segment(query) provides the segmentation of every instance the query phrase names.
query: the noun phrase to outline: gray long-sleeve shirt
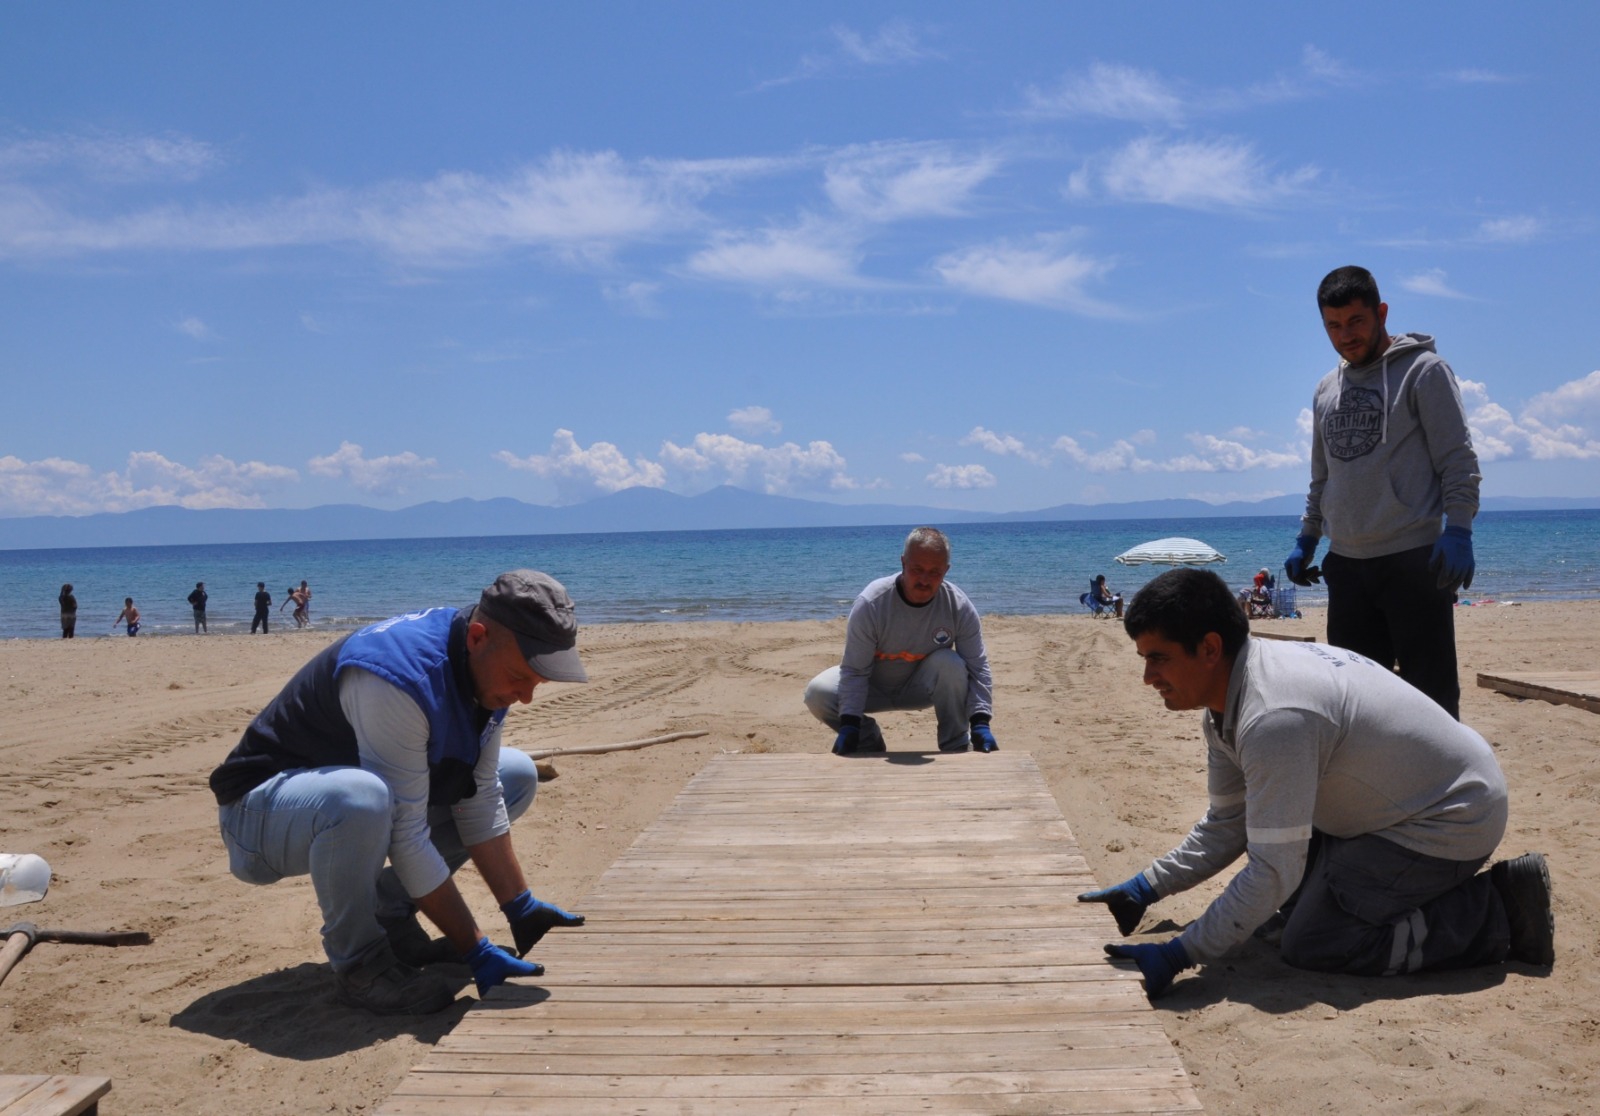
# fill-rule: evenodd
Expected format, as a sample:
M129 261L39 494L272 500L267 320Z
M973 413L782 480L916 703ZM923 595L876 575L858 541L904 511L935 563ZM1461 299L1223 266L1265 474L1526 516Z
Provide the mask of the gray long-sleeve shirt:
M860 716L865 710L869 681L875 674L878 686L892 691L907 681L923 659L934 651L953 648L966 664L968 673L967 716L992 713L992 682L978 612L966 594L948 580L943 582L933 600L919 607L907 603L896 588L898 574L872 581L857 598L848 617L845 650L840 664L839 714Z
M1343 839L1372 833L1417 853L1464 862L1491 855L1503 835L1508 816L1506 783L1491 748L1478 733L1454 720L1429 698L1379 665L1344 649L1313 644L1250 639L1235 662L1221 724L1208 710L1203 717L1207 746L1209 809L1179 847L1153 862L1144 875L1160 896L1186 890L1213 876L1247 853L1249 860L1224 891L1180 937L1193 961L1215 960L1246 939L1282 905L1302 879L1313 828Z
M1353 559L1375 558L1434 543L1441 533L1441 515L1448 525L1470 528L1479 506L1480 473L1454 372L1436 352L1431 336L1416 333L1396 335L1386 353L1363 367L1342 364L1323 377L1314 393L1310 485L1301 532L1314 537L1329 536L1331 551Z

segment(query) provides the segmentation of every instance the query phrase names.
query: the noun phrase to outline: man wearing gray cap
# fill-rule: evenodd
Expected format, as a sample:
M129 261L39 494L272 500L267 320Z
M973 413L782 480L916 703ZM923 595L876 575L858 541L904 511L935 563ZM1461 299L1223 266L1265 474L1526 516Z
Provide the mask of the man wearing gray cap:
M530 703L534 688L545 681L584 682L588 679L577 653L575 607L560 582L537 570L502 573L470 609L435 608L388 619L343 637L310 660L247 728L240 742L210 777L232 874L250 884L269 884L288 876L310 874L323 916L322 939L343 1001L379 1014L419 1014L439 1011L455 1000L455 986L422 966L451 959L469 965L480 994L512 976L540 975L542 966L520 959L553 926L581 926L583 918L532 897L510 838L509 827L530 806L538 784L534 762L522 752L501 747L501 724L511 703ZM453 873L471 858L509 921L517 955L489 943L453 881ZM443 932L444 940L432 941L415 916L418 909Z

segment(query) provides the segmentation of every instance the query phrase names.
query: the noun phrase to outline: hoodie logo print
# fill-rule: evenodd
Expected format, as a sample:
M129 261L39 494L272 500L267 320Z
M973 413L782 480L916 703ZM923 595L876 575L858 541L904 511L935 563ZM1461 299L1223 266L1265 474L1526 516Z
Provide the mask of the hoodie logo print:
M1378 445L1381 435L1382 419L1382 401L1378 393L1368 389L1347 387L1337 408L1328 414L1324 422L1324 441L1330 455L1336 459L1347 461L1367 455Z

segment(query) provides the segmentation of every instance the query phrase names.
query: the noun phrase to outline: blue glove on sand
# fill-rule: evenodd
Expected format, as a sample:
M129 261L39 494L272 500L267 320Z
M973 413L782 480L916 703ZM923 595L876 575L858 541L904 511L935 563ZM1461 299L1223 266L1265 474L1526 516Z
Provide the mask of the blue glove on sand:
M856 753L859 749L860 739L860 729L858 725L843 724L839 729L832 747L832 754L837 755L847 755Z
M1163 943L1137 944L1131 945L1107 944L1103 947L1107 955L1114 958L1134 960L1144 977L1144 986L1149 998L1154 999L1166 992L1177 973L1194 966L1179 939L1175 938Z
M1429 567L1437 576L1438 589L1451 591L1470 588L1475 570L1475 561L1471 539L1472 531L1468 528L1457 526L1447 526L1435 544L1431 553Z
M1285 560L1284 569L1287 576L1296 585L1307 587L1320 580L1320 576L1312 565L1318 544L1319 538L1308 535L1298 536L1293 548ZM1308 568L1312 569L1313 573L1307 574Z
M544 965L520 960L490 942L487 937L482 937L472 952L465 958L472 972L479 995L483 995L491 988L505 982L510 976L538 976L544 973Z
M527 889L500 907L508 920L513 934L518 957L522 957L553 927L574 927L584 925L584 916L567 912L558 907L535 899Z
M1080 894L1078 902L1098 902L1107 904L1115 919L1120 933L1127 937L1137 927L1147 908L1157 902L1159 897L1142 873L1112 887Z
M973 750L977 752L994 752L998 750L998 745L988 722L973 722L970 726L969 733Z

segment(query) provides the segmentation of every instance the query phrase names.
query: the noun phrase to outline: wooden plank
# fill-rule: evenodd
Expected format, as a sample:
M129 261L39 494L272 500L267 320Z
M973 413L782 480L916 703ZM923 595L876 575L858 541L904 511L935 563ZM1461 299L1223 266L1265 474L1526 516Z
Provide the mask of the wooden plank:
M111 1083L109 1078L77 1075L22 1075L0 1077L0 1116L92 1116L98 1110L98 1099L110 1091Z
M1477 676L1477 685L1481 688L1488 688L1514 697L1540 699L1551 703L1572 705L1590 712L1600 713L1600 671L1572 671L1562 672L1548 671L1542 672L1489 674L1480 672Z
M1108 964L1100 947L1117 935L1107 910L1074 899L1097 884L1030 755L1010 753L847 761L826 755L723 756L706 765L577 906L588 916L584 929L551 933L534 951L547 976L494 989L434 1048L379 1110L379 1116L554 1113L708 1114L1057 1113L1193 1113L1199 1104L1131 966Z
M1307 635L1275 632L1259 630L1252 626L1249 633L1252 638L1259 638L1286 641L1315 642L1317 638L1313 635Z

